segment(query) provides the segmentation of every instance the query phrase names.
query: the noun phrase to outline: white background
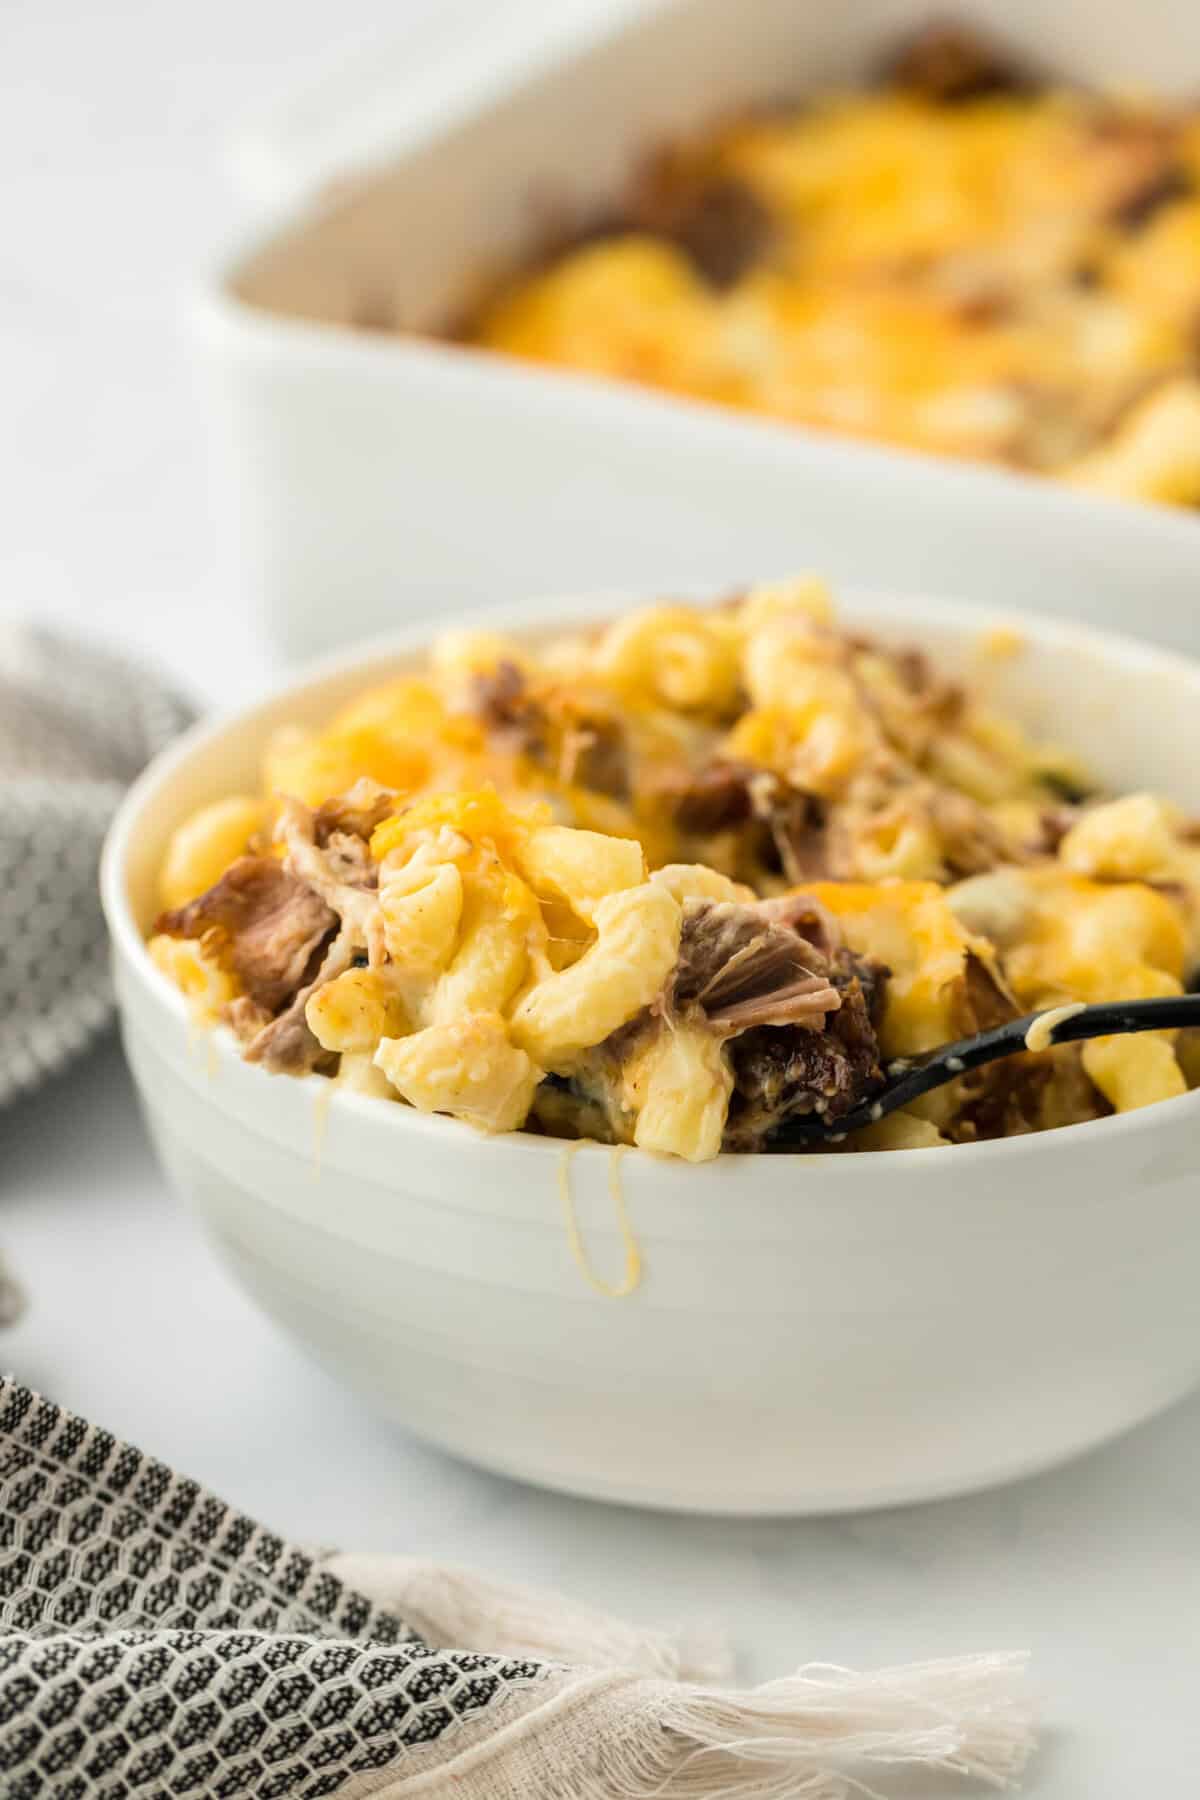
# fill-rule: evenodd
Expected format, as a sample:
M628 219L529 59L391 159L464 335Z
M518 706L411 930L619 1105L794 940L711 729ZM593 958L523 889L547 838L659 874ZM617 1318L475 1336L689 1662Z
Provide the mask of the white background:
M998 1493L922 1509L820 1522L679 1520L558 1499L477 1473L382 1428L274 1334L230 1285L165 1187L148 1149L118 1050L110 1042L73 1075L0 1119L0 1240L34 1295L29 1317L0 1344L0 1360L28 1381L187 1470L296 1538L446 1555L510 1576L558 1584L648 1622L715 1619L731 1626L748 1677L776 1676L803 1658L867 1664L989 1648L1030 1647L1047 1728L1030 1791L1057 1800L1139 1800L1200 1790L1200 1399L1071 1468ZM124 640L167 664L206 700L229 703L247 695L272 667L251 620L227 603L218 580L205 492L205 449L182 316L189 275L238 218L221 157L226 134L248 111L384 31L401 31L436 0L205 0L205 4L5 0L0 19L0 614L49 618Z

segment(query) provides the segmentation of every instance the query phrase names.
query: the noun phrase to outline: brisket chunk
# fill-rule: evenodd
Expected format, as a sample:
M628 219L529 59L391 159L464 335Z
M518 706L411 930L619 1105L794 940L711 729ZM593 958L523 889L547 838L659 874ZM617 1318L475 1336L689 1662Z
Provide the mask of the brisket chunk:
M1014 1056L964 1075L957 1085L959 1101L952 1118L940 1128L955 1143L1021 1135L1109 1115L1113 1109L1087 1077L1077 1046L1060 1046L1046 1054Z
M958 105L990 95L1027 92L1031 85L1029 73L1009 54L983 34L962 26L934 21L910 39L882 70L884 82L908 91L920 99L935 105Z
M534 266L547 267L565 253L634 233L646 233L671 242L689 259L698 274L717 292L729 288L768 254L775 231L770 211L750 184L712 165L711 159L670 149L652 157L641 172L628 201L545 233Z
M270 1073L303 1075L314 1072L333 1073L338 1063L337 1056L325 1051L309 1027L299 997L279 1017L268 1024L257 1034L244 1051L245 1061L261 1063Z
M614 799L627 800L632 793L632 777L628 745L623 729L616 720L598 716L589 716L573 728L572 757L569 778L581 786Z
M324 849L334 835L354 837L364 843L368 841L376 828L393 813L397 804L396 794L364 777L359 779L345 794L328 799L318 807L314 816L314 842Z
M628 749L624 732L617 720L590 714L557 727L530 691L522 670L510 660L503 660L492 670L475 675L472 684L472 709L490 735L505 747L551 769L563 779L614 798L628 799L631 785Z
M327 828L325 848L317 842L317 818L309 809L291 797L282 799L276 830L286 849L288 868L328 907L338 921L342 932L350 932L356 947L381 955L382 922L377 895L378 870L370 857L368 843L354 831Z
M667 217L667 234L674 239L709 285L720 291L732 286L762 258L770 242L772 229L770 214L749 185L729 177L706 181L680 196L675 209Z
M1152 171L1129 191L1116 205L1111 216L1113 225L1126 234L1135 235L1144 230L1163 208L1180 200L1189 198L1195 193L1195 183L1187 168L1180 163L1169 161Z
M337 830L328 833L324 840L323 854L331 878L335 883L352 888L373 891L378 887L378 866L371 859L367 840L353 832Z
M821 798L771 776L771 786L757 789L758 806L769 830L771 847L780 870L787 880L794 883L822 879L837 872L833 866L834 852L829 825L829 811Z
M997 1027L1018 1017L1021 1010L1012 994L997 973L972 949L966 955L961 994L955 1008L955 1026L964 1037Z
M768 253L774 228L767 206L746 182L706 164L705 159L668 153L655 157L642 177L625 227L669 239L686 255L702 278L717 291L731 287Z
M700 838L757 824L759 859L794 883L823 878L828 872L827 810L820 798L788 783L770 771L732 759L717 758L701 768L672 793L674 820L682 832Z
M353 963L352 933L343 927L329 945L316 970L306 984L294 994L282 1012L255 1035L243 1053L247 1061L260 1063L272 1073L304 1074L316 1070L331 1071L337 1064L337 1057L324 1049L307 1023L306 1002L319 989L342 974Z
M725 1134L726 1149L760 1150L781 1131L790 1117L815 1111L836 1118L860 1102L882 1078L877 1030L887 970L842 946L835 922L812 897L800 894L754 904L691 900L685 907L679 958L665 1006L668 1013L700 1013L711 1028L724 1036L734 1081Z
M914 645L893 652L891 660L907 690L933 717L948 725L953 723L965 709L967 695L963 683L948 678L939 671L926 652Z
M270 857L243 856L204 894L183 907L162 914L154 929L172 936L207 941L216 956L238 980L248 998L271 1015L280 1010L309 979L337 925L337 915L309 885Z
M540 760L547 748L544 715L529 693L524 674L517 664L507 659L499 662L495 668L475 675L471 682L472 709L487 731L511 748Z
M711 1026L727 1032L743 1031L754 1025L789 1024L820 1030L829 1011L836 1011L842 1001L830 979L825 954L800 933L787 910L772 910L772 903L753 905L692 899L685 904L679 954L668 1005L679 1013L698 1006Z
M749 821L754 811L751 784L757 772L753 765L718 758L702 767L684 784L672 792L674 818L682 831L702 836L730 829Z
M734 1080L724 1137L724 1148L731 1151L761 1151L777 1138L785 1139L788 1119L816 1112L834 1120L856 1107L883 1079L876 1027L887 971L844 949L836 952L830 976L840 995L840 1005L819 1032L764 1024L733 1038L727 1050Z

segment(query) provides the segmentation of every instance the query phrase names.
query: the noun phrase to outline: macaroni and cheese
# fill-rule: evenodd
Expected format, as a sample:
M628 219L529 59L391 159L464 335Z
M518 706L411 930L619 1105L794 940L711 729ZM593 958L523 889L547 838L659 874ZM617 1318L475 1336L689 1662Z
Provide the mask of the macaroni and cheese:
M827 591L814 580L760 585L713 608L656 604L536 647L486 632L444 634L423 669L368 688L319 729L284 728L268 742L259 792L225 796L182 823L166 851L151 956L202 1018L229 1024L248 1058L273 1071L320 1072L361 1093L453 1116L481 1129L585 1137L691 1158L788 1146L790 1122L815 1112L833 1121L870 1095L890 1058L910 1056L1033 1009L1182 992L1200 952L1200 833L1155 795L1102 796L1065 749L1036 741L985 703L980 684L951 678L918 649L898 649L837 623ZM847 1140L847 1150L959 1143L1087 1120L1183 1092L1198 1061L1179 1034L1166 1032L1031 1051L971 1074Z
M967 36L944 28L916 42L877 89L820 93L797 105L729 119L696 141L677 144L650 161L617 209L505 277L467 315L461 333L477 345L633 381L811 426L1053 474L1102 491L1189 505L1200 503L1200 115L1192 108L1037 83Z

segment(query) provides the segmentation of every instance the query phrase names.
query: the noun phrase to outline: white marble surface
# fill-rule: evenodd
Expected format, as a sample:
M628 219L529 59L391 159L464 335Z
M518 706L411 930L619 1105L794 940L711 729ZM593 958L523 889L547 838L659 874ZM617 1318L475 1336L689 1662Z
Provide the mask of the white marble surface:
M382 1428L274 1334L231 1285L165 1187L146 1141L119 1052L110 1041L70 1078L0 1120L0 1240L34 1293L32 1311L0 1346L0 1359L28 1381L192 1471L234 1501L300 1538L446 1554L515 1577L555 1583L649 1622L715 1618L730 1623L748 1677L766 1677L810 1657L865 1664L984 1648L1029 1646L1047 1736L1028 1787L1043 1800L1145 1800L1200 1789L1196 1694L1200 1651L1200 1398L1072 1468L995 1494L919 1509L832 1521L738 1523L661 1517L554 1498L475 1472ZM190 266L234 216L219 157L223 132L248 107L436 0L345 0L333 11L314 0L82 8L67 0L13 0L0 11L0 149L6 204L0 243L0 612L53 617L121 637L163 660L212 700L240 699L271 666L252 624L223 604L204 499L204 449L177 308Z

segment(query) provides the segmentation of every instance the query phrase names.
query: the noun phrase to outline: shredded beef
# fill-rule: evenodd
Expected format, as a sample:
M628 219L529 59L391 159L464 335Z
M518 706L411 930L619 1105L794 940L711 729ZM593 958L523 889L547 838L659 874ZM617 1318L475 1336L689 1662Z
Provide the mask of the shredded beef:
M555 734L543 708L529 692L525 676L517 665L505 659L492 670L475 676L472 686L472 708L490 734L508 747L544 765L554 765L562 777L590 790L623 800L629 796L631 785L628 749L624 731L617 720L589 714L572 722L565 735L565 753L560 757L554 742L563 740L562 729ZM566 768L557 767L561 761L570 765Z
M871 958L859 955L843 946L833 952L831 958L832 978L842 995L845 1007L847 991L856 981L861 992L871 1030L877 1034L881 1026L887 987L891 971L887 966Z
M324 840L324 854L326 866L331 877L336 882L356 889L375 890L378 886L378 866L371 858L368 845L364 838L351 831L331 831Z
M225 1018L241 1044L246 1045L271 1023L271 1014L247 996L242 994L230 1002L225 1011Z
M1014 845L997 826L980 804L964 793L931 787L928 794L929 809L940 844L945 868L951 880L962 879L1019 861L1029 861L1032 854Z
M1049 1054L1011 1056L962 1075L953 1085L953 1112L938 1127L953 1142L1018 1135L1106 1115L1111 1109L1086 1076L1077 1046L1057 1048ZM955 1009L953 1030L966 1037L1017 1018L1021 1009L1001 979L974 952L968 953L962 991Z
M1037 854L1055 857L1063 840L1077 820L1077 809L1070 806L1044 808L1038 816L1036 841L1029 846Z
M942 1127L943 1133L955 1142L968 1142L1005 1136L1026 1134L1039 1128L1051 1074L1050 1069L1031 1057L1020 1056L1006 1059L1000 1064L988 1066L962 1078L956 1089L958 1103L952 1116Z
M751 784L758 771L751 765L732 760L717 759L700 769L672 794L674 817L681 830L699 835L708 835L738 826L750 819L754 812Z
M720 291L733 285L762 258L771 240L772 224L767 209L747 184L727 178L700 186L678 214L671 234L709 284Z
M967 951L961 996L955 1008L955 1026L961 1036L970 1036L1008 1022L1020 1015L1020 1007L999 976L973 951Z
M475 674L472 681L472 708L487 730L519 752L540 758L546 750L546 723L543 712L530 695L525 677L518 665L507 659L499 662L494 669Z
M368 841L374 831L396 808L396 794L365 778L360 778L346 794L326 800L316 811L313 822L315 844L324 849L334 836L357 838L362 843Z
M905 685L913 695L922 696L929 692L936 679L936 675L927 653L914 645L892 652L892 660ZM866 639L863 647L870 647L871 641Z
M839 872L833 866L834 852L830 830L828 809L820 798L773 777L771 786L762 785L756 791L757 806L768 828L781 873L793 884L822 879Z
M281 803L277 829L286 849L289 868L336 914L342 932L349 932L355 949L382 951L382 923L377 894L378 870L371 860L367 843L354 832L329 830L324 849L317 843L315 814L290 796Z
M950 1120L939 1128L954 1142L960 1143L1025 1134L1106 1116L1113 1110L1085 1074L1077 1046L1063 1046L1047 1054L1009 1057L963 1076L956 1085L958 1103Z
M962 683L948 678L939 671L926 653L918 647L911 646L892 653L891 659L908 691L921 705L925 712L945 724L953 723L965 709L967 697L966 690Z
M810 947L831 963L836 963L838 955L844 949L841 931L833 914L811 894L800 892L758 902L757 909L762 917L779 926L785 926L800 934Z
M711 1026L729 1032L767 1023L800 1025L820 1030L828 1013L840 1005L839 995L830 981L826 956L798 932L787 913L772 914L767 906L690 899L685 906L679 953L669 1004L676 1011L698 1006Z
M344 922L309 979L291 998L286 1008L251 1039L243 1054L247 1061L260 1063L272 1073L303 1074L318 1070L330 1073L336 1066L338 1058L323 1048L307 1023L306 1006L313 994L351 967L355 959L353 928Z
M582 220L556 226L545 233L533 266L548 267L566 253L633 233L646 233L676 244L707 283L719 291L729 288L768 254L774 234L773 218L761 198L747 183L688 154L669 151L652 158L639 177L627 205L598 211Z
M246 855L233 864L210 890L185 906L162 914L155 930L177 937L207 940L215 954L237 979L249 1000L273 1015L304 985L338 923L336 914L311 887L272 858Z
M962 26L935 21L917 33L885 67L882 75L888 84L900 87L935 105L957 105L992 94L1025 92L1030 86L1029 74L1014 58L982 34Z
M302 1075L314 1072L331 1072L336 1066L338 1057L324 1050L308 1025L302 1005L294 1002L279 1017L268 1024L257 1034L244 1051L245 1060L262 1064L269 1072Z
M681 831L701 838L758 824L760 841L752 858L797 884L826 877L829 872L828 810L818 796L795 787L769 771L736 760L716 758L669 792L674 819Z
M741 180L688 159L669 155L657 158L643 178L627 226L672 240L689 258L698 272L716 290L729 288L766 255L774 231L770 213L754 190Z
M685 904L678 962L664 994L591 1050L566 1082L553 1083L543 1120L544 1130L573 1129L614 1142L631 1141L635 1120L624 1108L621 1076L646 1042L681 1019L714 1032L721 1040L734 1079L723 1147L744 1152L769 1148L792 1116L817 1112L836 1119L865 1098L882 1079L877 1032L888 970L842 945L835 919L813 897L800 894L755 903L690 901Z
M841 951L833 975L842 1003L821 1032L763 1025L735 1037L726 1048L734 1080L723 1143L729 1151L760 1151L776 1139L785 1140L787 1120L817 1112L830 1119L840 1118L863 1101L884 1080L875 1023L887 971Z
M632 791L632 779L628 746L624 731L617 720L592 716L581 722L575 729L574 754L571 778L578 785L618 800L628 800Z
M861 1101L882 1078L877 1028L888 971L844 947L835 921L813 897L799 894L753 904L689 901L685 907L678 962L668 1000L669 1011L700 1011L708 1024L725 1035L734 1082L724 1140L727 1150L760 1150L796 1115L814 1112L836 1119Z
M1111 216L1113 224L1126 234L1134 235L1145 229L1163 208L1179 200L1190 198L1195 193L1195 183L1189 172L1182 164L1171 161L1152 171L1119 201Z

